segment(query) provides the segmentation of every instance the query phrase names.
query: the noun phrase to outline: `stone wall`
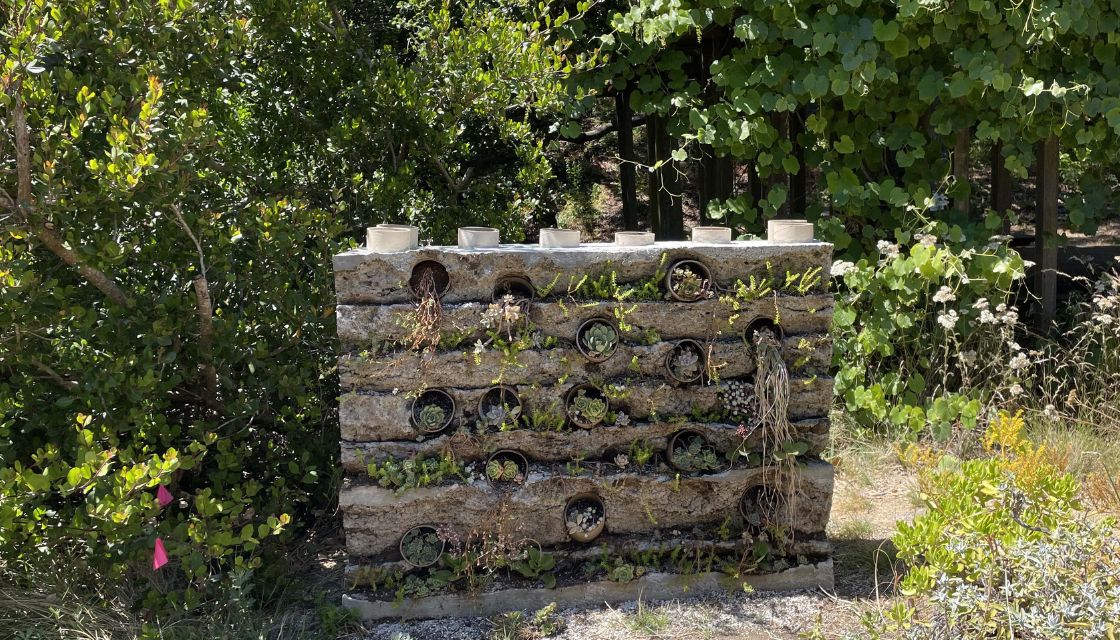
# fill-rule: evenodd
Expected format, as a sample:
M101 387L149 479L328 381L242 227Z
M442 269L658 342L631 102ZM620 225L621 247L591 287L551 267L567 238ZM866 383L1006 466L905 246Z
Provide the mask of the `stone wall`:
M340 497L349 555L347 601L366 618L484 614L551 603L580 603L699 594L749 583L761 589L831 586L831 566L825 534L832 496L832 468L818 457L828 443L831 296L825 290L832 247L823 243L784 244L667 242L639 248L594 243L563 250L518 245L489 249L433 247L384 255L357 249L334 257L340 342L342 460L346 478ZM776 333L775 348L789 372L787 441L775 443L752 395L758 364L760 330ZM444 552L431 568L404 559L401 540L424 525L436 530ZM497 452L516 468L502 479L490 480L487 462ZM675 282L683 295L698 281L696 301L673 300L665 291ZM692 260L696 279L673 269L679 260ZM570 509L577 498L590 504L582 521ZM582 387L585 413L572 409ZM588 334L588 319L606 326Z

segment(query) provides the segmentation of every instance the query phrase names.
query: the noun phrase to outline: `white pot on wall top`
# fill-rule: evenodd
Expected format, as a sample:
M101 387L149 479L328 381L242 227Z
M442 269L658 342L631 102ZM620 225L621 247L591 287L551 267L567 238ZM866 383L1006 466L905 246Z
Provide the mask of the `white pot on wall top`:
M541 230L539 243L541 247L556 248L573 248L579 246L581 239L580 231L567 229L546 228Z
M495 248L499 246L499 233L498 229L489 227L462 227L458 229L458 246L462 248Z
M696 243L727 244L732 242L732 231L730 227L708 226L698 226L692 228L692 241Z
M771 243L801 243L814 241L814 225L806 220L784 220L774 219L767 222L767 240Z
M384 223L376 225L377 228L406 229L410 231L411 235L411 249L415 249L419 247L418 227L410 225Z
M417 248L410 229L382 227L367 227L367 249L372 252L379 253L393 253L406 251Z
M654 244L656 235L652 232L636 231L618 231L614 236L616 245L621 246L646 246Z

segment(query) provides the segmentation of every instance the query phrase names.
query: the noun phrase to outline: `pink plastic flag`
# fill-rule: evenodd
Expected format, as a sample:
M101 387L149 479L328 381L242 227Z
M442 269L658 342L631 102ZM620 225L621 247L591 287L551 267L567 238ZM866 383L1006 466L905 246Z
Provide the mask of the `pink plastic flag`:
M173 497L164 485L160 485L157 490L157 499L161 507L165 507L173 501Z
M169 562L169 560L161 538L157 537L155 541L153 560L153 570L158 570L163 566Z

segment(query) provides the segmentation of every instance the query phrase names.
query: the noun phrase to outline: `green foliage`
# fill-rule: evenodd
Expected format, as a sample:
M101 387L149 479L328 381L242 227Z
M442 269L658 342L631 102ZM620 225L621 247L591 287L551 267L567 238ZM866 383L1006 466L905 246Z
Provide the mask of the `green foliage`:
M952 180L948 148L957 132L969 132L984 150L998 145L1011 174L1023 179L1034 162L1034 144L1055 133L1075 168L1067 178L1078 182L1070 220L1090 230L1101 213L1107 177L1117 166L1116 142L1120 135L1120 59L1111 45L1120 19L1120 8L1109 2L1062 3L1041 11L1036 4L999 5L987 1L909 0L894 3L844 2L727 3L721 0L638 0L613 13L599 38L610 59L580 77L588 91L626 87L635 112L666 117L670 135L681 140L673 159L699 158L706 144L717 154L753 162L764 186L760 199L747 194L710 205L708 214L744 231L758 231L790 202L789 188L781 176L817 170L828 197L811 203L807 214L818 222L818 229L852 260L873 249L876 240L919 230L948 198L968 198L970 185ZM717 45L721 53L699 74L685 46L699 39ZM944 211L938 215L975 230L993 222L995 217ZM791 119L801 122L800 157L784 132Z
M655 451L651 443L645 439L640 439L632 442L629 449L628 454L629 460L639 467L643 466L651 460Z
M671 454L673 462L676 467L685 471L698 472L708 472L717 470L722 466L715 450L700 435L694 435L690 437L684 436L678 439Z
M568 413L574 419L584 424L591 425L599 424L605 418L608 408L607 401L600 397L589 396L586 390L581 389L568 405Z
M836 393L859 424L872 429L883 427L905 434L917 434L929 426L936 437L946 437L957 421L968 427L975 426L983 408L994 400L1008 400L1025 380L1026 355L1016 341L1017 311L1007 305L1026 268L1020 256L1001 243L957 249L941 246L925 235L907 248L883 242L879 259L862 259L856 263L838 262L832 269L844 284L835 309L833 323Z
M539 547L530 545L524 552L523 557L513 560L510 565L512 569L525 578L540 579L546 588L554 588L556 583L556 577L552 572L556 565L556 560L554 555L542 551Z
M457 478L461 481L465 480L464 470L461 464L448 452L437 458L425 458L422 454L406 459L387 459L380 464L372 462L367 465L367 474L382 487L394 489L398 495L410 489L432 486Z
M487 464L485 469L487 477L493 481L514 482L520 474L520 470L516 462L512 460L507 460L503 461L497 460L491 460Z
M435 404L428 404L420 409L417 421L420 428L426 431L432 431L440 429L443 426L446 419L446 413L443 408Z
M909 450L904 458L918 463L925 511L909 523L902 522L894 539L899 557L909 568L899 587L902 594L923 598L895 604L880 616L868 616L865 622L873 638L979 637L992 638L1115 638L1120 607L1120 545L1111 520L1095 521L1081 512L1076 478L1047 462L1045 451L1022 438L1023 419L1003 413L992 423L983 442L985 456L965 461Z
M438 560L444 548L444 542L436 531L423 527L417 527L406 533L401 542L401 552L405 559L414 566L422 567L430 565Z
M596 358L609 356L614 350L618 343L618 333L610 324L603 322L598 322L589 327L580 337L585 350L591 356Z

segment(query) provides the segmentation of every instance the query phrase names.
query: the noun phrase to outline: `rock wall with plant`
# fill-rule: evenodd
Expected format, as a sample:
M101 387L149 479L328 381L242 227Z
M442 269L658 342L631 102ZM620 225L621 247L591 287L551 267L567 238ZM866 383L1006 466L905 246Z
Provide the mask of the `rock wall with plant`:
M356 250L335 256L338 330L343 352L340 359L342 458L346 479L340 497L349 555L347 601L366 617L478 614L543 605L699 594L720 589L807 587L832 584L826 528L831 504L833 469L818 456L827 444L833 381L828 377L833 297L826 291L831 244L803 244L671 242L637 248L595 243L565 250L506 245L496 249L437 247L387 254Z

